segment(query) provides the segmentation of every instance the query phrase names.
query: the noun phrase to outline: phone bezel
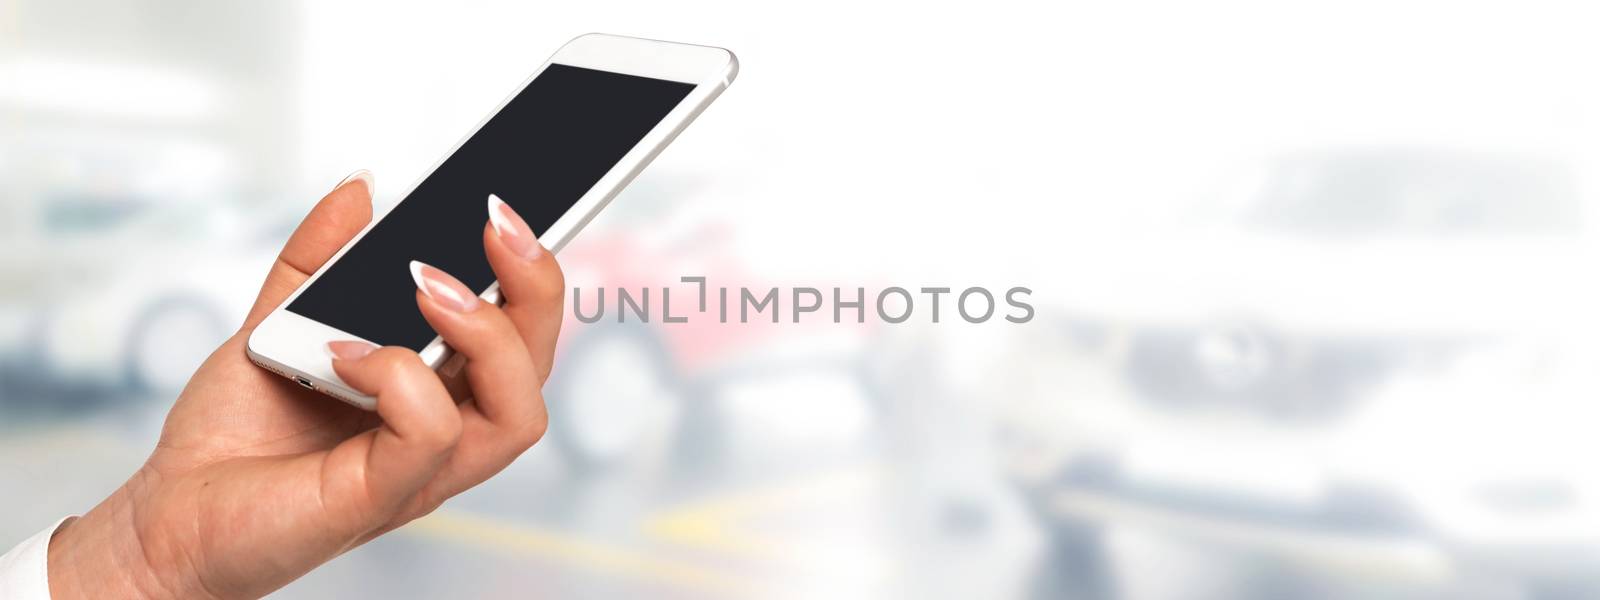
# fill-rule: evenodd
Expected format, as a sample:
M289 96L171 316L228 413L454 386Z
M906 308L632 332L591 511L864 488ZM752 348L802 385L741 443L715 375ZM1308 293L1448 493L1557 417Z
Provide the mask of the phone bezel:
M556 52L505 98L403 193L405 198L552 63L695 84L695 88L541 236L541 242L556 253L585 225L731 83L738 71L737 58L726 49L605 34L591 33L574 38ZM247 344L247 356L258 365L348 403L369 410L375 409L376 399L346 386L333 372L330 359L323 348L326 341L363 338L287 310L286 306L384 218L389 211L380 214L269 314L250 335ZM452 355L447 345L437 337L418 354L434 370L443 367ZM501 302L498 283L494 283L480 295L489 302Z

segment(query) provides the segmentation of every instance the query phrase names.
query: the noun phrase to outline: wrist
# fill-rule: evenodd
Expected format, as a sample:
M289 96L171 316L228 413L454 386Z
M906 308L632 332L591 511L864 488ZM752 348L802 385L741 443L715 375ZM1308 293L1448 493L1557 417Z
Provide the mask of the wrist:
M85 515L65 523L53 534L47 550L47 569L50 592L52 600L73 600L83 598L154 598L172 596L172 588L162 584L162 580L147 558L137 527L130 488L136 482L130 481Z

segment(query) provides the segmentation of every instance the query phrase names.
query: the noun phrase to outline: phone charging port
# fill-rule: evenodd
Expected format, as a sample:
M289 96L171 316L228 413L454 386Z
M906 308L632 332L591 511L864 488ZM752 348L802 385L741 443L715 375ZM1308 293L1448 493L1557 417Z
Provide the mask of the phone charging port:
M300 385L308 389L315 389L314 385L309 379L302 376L294 376L293 380Z

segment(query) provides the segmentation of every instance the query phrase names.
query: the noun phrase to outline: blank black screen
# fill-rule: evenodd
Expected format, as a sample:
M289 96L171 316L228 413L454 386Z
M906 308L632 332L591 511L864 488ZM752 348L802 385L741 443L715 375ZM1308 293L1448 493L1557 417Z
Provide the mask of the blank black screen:
M495 281L482 246L488 194L495 193L525 219L540 236L695 87L691 84L551 64L444 162L289 306L288 310L383 345L398 345L421 351L436 335L415 306L415 287L407 265L417 259L452 274L478 293Z

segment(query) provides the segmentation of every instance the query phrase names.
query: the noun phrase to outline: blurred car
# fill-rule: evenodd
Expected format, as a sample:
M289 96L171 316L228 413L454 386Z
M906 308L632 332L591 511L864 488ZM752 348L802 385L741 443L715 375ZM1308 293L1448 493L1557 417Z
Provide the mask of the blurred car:
M176 392L211 351L239 327L287 230L282 219L257 217L205 206L141 207L117 218L75 218L74 214L98 214L102 209L58 200L46 214L44 230L35 240L15 240L7 251L33 260L6 262L0 269L8 280L34 280L37 284L11 290L14 296L6 310L13 324L5 341L8 396L15 400L47 403L63 397L94 400L118 396ZM25 244L44 244L35 250L16 247Z
M294 6L274 4L232 6L183 0L153 0L134 4L96 0L71 4L25 0L11 4L7 22L14 37L50 42L10 46L0 58L5 90L0 100L0 230L0 410L29 406L49 412L81 402L100 403L136 391L172 391L243 314L240 297L252 297L265 267L256 235L279 224L249 209L277 204L297 177L298 131L294 99L297 63L293 50L300 18ZM195 36L195 22L205 22L207 35Z
M1076 239L1060 265L1075 283L1061 306L1041 308L1040 326L1025 330L1003 359L1011 374L990 393L1002 401L996 434L1015 481L1054 533L1058 562L1092 568L1078 577L1127 594L1142 584L1118 565L1130 544L1109 541L1129 531L1158 532L1173 539L1204 539L1211 558L1234 548L1243 563L1258 566L1305 583L1331 570L1359 575L1338 580L1429 589L1482 581L1532 591L1590 586L1600 534L1600 480L1591 468L1560 468L1600 449L1589 432L1559 422L1593 414L1577 400L1600 387L1559 356L1557 340L1592 331L1595 287L1579 275L1600 257L1587 237L1579 188L1563 165L1534 159L1412 149L1320 151L1286 156L1271 163L1219 225L1156 234ZM1295 590L1277 585L1222 588L1225 596L1247 589ZM1529 443L1545 435L1563 435L1561 442ZM1541 384L1552 376L1571 385Z

